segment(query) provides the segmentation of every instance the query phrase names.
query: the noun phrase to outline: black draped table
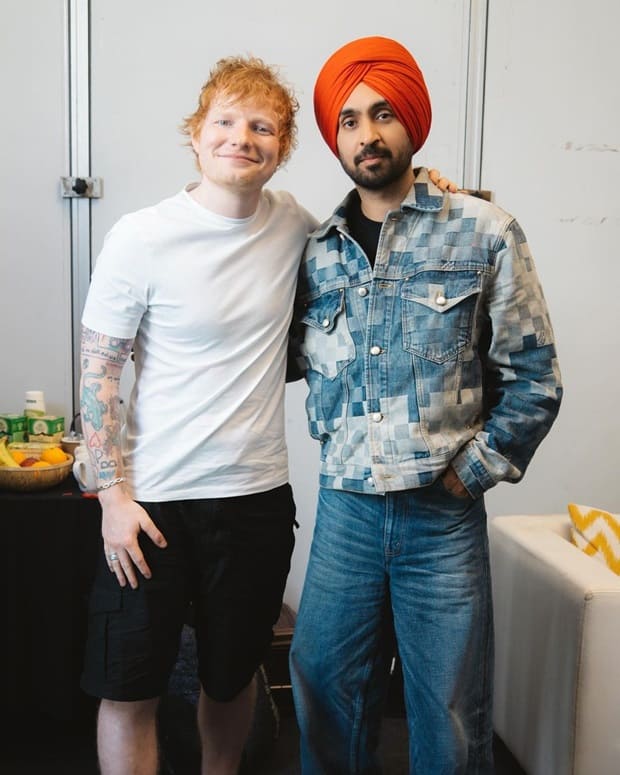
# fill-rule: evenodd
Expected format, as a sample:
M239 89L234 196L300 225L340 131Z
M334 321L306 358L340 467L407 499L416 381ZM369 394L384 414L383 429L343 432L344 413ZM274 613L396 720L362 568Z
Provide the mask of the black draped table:
M2 673L0 697L4 713L10 716L42 714L59 721L76 720L93 702L80 691L79 680L84 649L87 601L100 543L100 507L97 499L84 496L71 475L64 483L48 490L31 493L0 491L0 527L2 582L2 637L5 647L1 665Z

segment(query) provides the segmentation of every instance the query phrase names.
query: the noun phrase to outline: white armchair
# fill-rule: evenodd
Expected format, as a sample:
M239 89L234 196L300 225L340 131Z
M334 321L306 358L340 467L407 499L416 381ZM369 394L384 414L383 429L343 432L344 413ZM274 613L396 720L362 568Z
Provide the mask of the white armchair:
M568 515L498 516L489 522L489 531L496 640L494 710L495 731L529 775L620 775L620 577L599 562L586 555L570 542L570 520Z

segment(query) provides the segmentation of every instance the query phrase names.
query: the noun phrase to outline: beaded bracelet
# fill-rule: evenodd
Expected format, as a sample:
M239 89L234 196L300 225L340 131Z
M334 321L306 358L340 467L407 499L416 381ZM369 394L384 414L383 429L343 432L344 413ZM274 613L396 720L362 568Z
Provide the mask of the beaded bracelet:
M126 481L126 477L122 476L111 480L98 487L97 491L105 490L111 487Z

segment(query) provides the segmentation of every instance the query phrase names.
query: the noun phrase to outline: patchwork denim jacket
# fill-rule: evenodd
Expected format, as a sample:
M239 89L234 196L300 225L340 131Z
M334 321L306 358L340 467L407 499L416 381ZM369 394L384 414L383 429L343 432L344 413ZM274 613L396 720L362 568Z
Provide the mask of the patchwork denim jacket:
M301 264L295 316L299 361L310 388L306 404L311 435L321 442L320 484L324 487L374 493L422 487L434 481L450 463L473 498L503 480L517 482L558 414L562 391L553 333L543 293L525 237L516 220L495 205L468 195L443 193L429 181L426 169L420 170L409 194L398 209L388 213L382 227L374 269L346 229L346 199L310 238Z

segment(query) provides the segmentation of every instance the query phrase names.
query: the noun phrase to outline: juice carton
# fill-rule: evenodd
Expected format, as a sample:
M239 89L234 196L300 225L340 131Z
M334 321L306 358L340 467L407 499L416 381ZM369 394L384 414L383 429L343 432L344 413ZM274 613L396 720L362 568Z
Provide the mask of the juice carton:
M24 441L26 436L26 419L24 415L12 414L0 414L0 437L7 436L7 442L18 441Z
M49 415L45 415L38 417L27 417L27 429L28 441L49 442L53 442L59 445L64 434L64 417Z

